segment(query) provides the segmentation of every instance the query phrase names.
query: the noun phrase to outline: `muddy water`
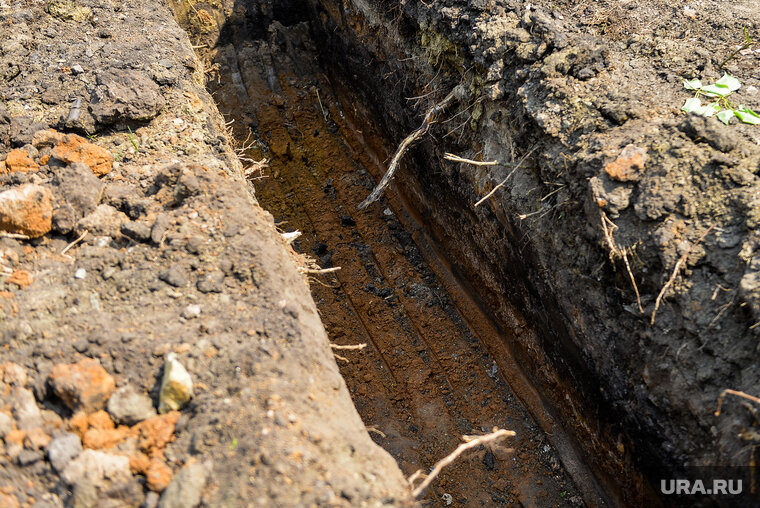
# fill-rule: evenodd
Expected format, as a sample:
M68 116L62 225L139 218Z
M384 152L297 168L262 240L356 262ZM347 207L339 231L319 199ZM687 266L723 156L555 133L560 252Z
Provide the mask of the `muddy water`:
M219 65L208 83L222 113L231 121L236 139L251 145L245 154L252 159L268 158L269 167L252 175L260 203L273 214L281 230L303 232L293 247L315 258L323 268L340 267L339 271L314 277L311 288L331 340L339 346L367 345L361 350L337 349L338 361L358 410L376 442L392 453L407 476L419 469L426 470L457 447L463 434L481 434L497 427L514 430L518 436L500 447L479 449L445 470L426 497L433 505L478 506L562 506L582 504L580 493L555 449L565 447L561 434L548 437L543 431L553 427L536 394L525 381L507 351L499 347L498 331L452 276L426 237L410 206L391 190L386 200L360 213L356 208L372 188L389 155L388 144L372 131L371 123L345 91L337 90L321 71L305 24L276 28L265 40L239 40L212 50L207 56Z

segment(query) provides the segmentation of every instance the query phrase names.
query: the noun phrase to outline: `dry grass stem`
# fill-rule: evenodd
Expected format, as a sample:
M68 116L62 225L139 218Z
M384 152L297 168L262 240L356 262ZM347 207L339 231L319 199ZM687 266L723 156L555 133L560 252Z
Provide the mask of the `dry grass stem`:
M462 436L466 442L461 444L450 454L436 463L431 471L420 484L418 487L414 488L412 494L415 499L420 497L444 468L452 463L467 450L508 437L516 436L515 432L502 429L495 429L492 433L481 436ZM408 478L409 483L413 484L423 473L420 469Z
M499 162L495 160L491 161L477 161L461 157L454 154L449 153L445 153L444 159L455 162L459 162L477 166L491 166L499 164Z
M724 389L719 396L717 408L715 412L715 416L720 416L724 397L727 395L732 395L743 398L750 401L755 403L760 404L760 398L748 394L744 392L731 389Z
M474 206L477 207L488 199L500 188L505 185L508 180L529 156L537 149L537 144L525 155L521 159L508 175L505 179L496 186L487 194L477 202L476 202Z

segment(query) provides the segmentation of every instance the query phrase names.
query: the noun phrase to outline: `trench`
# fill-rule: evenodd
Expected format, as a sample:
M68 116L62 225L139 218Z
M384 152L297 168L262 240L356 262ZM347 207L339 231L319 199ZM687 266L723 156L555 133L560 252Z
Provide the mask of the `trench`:
M401 176L378 203L361 212L356 209L382 176L398 141L381 127L383 122L351 79L342 80L337 66L324 67L342 56L327 54L309 21L307 7L299 2L278 2L256 13L256 3L236 21L212 19L215 30L198 28L198 8L216 12L210 4L173 4L177 17L189 31L206 65L207 86L248 162L267 160L266 167L250 166L257 199L283 232L302 232L292 245L296 251L314 258L322 269L341 269L311 276L311 290L332 343L350 348L336 350L338 363L357 409L374 440L395 458L404 474L425 470L456 448L462 435L482 434L496 427L516 431L516 437L500 447L479 449L444 470L425 497L428 504L438 506L607 506L614 497L588 464L577 439L570 435L545 397L509 344L540 334L506 298L498 304L512 320L496 319L478 281L461 268L477 269L461 244L467 237L454 238L430 220L430 206L455 198L442 189L434 199L424 195L428 190L410 175ZM349 347L367 345L359 351Z

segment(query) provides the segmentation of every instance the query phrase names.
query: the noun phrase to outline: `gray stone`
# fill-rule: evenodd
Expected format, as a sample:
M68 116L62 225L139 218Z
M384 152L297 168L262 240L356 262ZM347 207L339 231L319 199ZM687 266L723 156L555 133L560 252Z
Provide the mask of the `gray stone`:
M82 479L74 485L72 496L68 503L71 508L94 508L98 502L98 494L97 489L93 482L85 479Z
M91 481L94 485L99 486L104 484L106 480L127 480L132 476L129 467L129 460L126 456L116 455L94 450L88 449L80 453L78 457L67 464L61 473L61 477L68 485L75 485L83 479Z
M0 438L4 438L13 428L13 419L6 413L0 411Z
M58 171L52 183L57 186L56 193L72 208L77 219L81 218L95 211L102 198L105 185L101 180L97 178L88 165L81 163L74 163Z
M207 477L207 470L202 464L194 464L184 468L178 473L173 478L168 486L161 496L158 506L160 508L194 508L200 503L201 497L201 493L205 485Z
M159 500L159 495L155 492L151 491L146 494L143 506L143 508L157 508Z
M205 293L221 293L223 290L224 273L220 271L214 271L203 276L197 283L196 286L199 291Z
M116 69L108 69L99 73L97 77L97 85L92 94L90 104L90 110L96 121L102 124L112 124L120 122L141 121L147 121L155 117L163 107L165 102L161 94L159 86L144 72L140 71Z
M166 214L159 214L156 219L151 229L150 233L150 237L153 242L157 244L160 243L164 236L170 225L170 217Z
M43 459L44 456L42 452L38 450L23 449L18 455L16 459L19 465L23 466L27 466L39 461Z
M47 448L48 458L55 470L59 472L63 471L67 465L79 455L82 451L82 445L78 435L71 433L66 433L51 440Z
M11 402L13 415L16 420L17 426L20 430L28 430L43 426L42 416L38 407L33 393L29 390L19 387L15 387L11 394Z
M156 415L152 401L147 395L137 392L135 388L131 385L126 385L116 390L109 400L108 405L108 411L116 423L132 426L141 421Z
M125 236L139 242L148 242L151 238L151 228L147 224L140 222L130 222L132 221L122 224L121 229L121 233Z
M180 266L175 264L166 270L162 271L159 275L159 279L175 287L185 287L188 283L188 278L184 269Z

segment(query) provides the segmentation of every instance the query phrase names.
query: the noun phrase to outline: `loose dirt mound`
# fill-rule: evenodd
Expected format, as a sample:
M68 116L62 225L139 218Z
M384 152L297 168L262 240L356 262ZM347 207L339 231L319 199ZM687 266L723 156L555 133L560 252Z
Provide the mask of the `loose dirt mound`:
M1 338L0 427L5 446L0 451L0 504L4 506L194 506L251 506L311 504L362 505L405 504L407 486L393 460L370 440L350 400L307 287L269 214L258 206L229 145L222 120L202 86L203 71L184 35L163 3L115 4L55 0L47 2L0 3L0 98L0 229L0 288ZM189 371L194 397L178 411L156 416L163 365L169 352ZM181 403L186 377L176 365L172 368L173 396Z

